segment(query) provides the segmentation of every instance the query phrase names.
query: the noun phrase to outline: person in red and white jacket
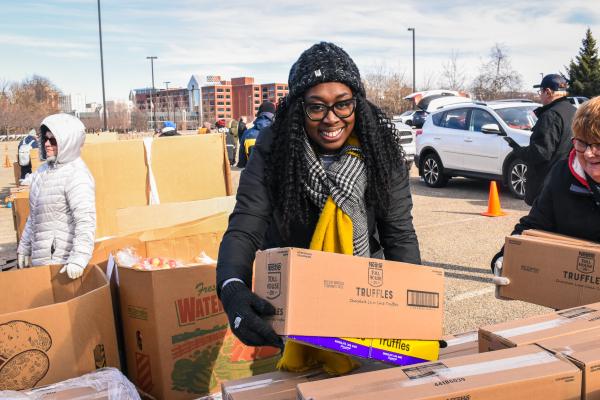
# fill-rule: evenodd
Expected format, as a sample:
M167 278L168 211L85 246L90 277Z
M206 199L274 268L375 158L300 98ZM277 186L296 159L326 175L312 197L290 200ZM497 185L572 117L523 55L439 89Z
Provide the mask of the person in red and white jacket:
M572 139L573 147L568 159L557 163L551 171L538 198L534 202L528 215L522 217L511 234L517 235L528 229L537 229L561 234L592 241L600 242L600 97L596 97L579 107L573 120L572 129L574 135ZM492 258L491 264L496 277L499 277L503 259L503 249ZM498 285L507 284L506 278L495 278L494 282Z

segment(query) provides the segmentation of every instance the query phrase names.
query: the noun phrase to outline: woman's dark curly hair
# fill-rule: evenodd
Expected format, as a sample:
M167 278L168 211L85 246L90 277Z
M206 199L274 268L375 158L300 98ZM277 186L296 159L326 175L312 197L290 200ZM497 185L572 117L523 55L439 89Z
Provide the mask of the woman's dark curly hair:
M272 126L273 138L270 154L266 162L265 173L270 199L276 213L282 217L282 224L288 231L282 233L287 236L291 225L296 222L307 223L310 210L310 203L303 182L308 173L303 154L303 141L306 134L304 126L304 112L300 96L291 99L287 97L280 99ZM366 204L375 204L386 209L390 203L392 172L397 171L404 176L407 172L405 154L400 144L398 132L393 124L383 111L360 94L355 94L356 102L354 133L360 141L367 173Z

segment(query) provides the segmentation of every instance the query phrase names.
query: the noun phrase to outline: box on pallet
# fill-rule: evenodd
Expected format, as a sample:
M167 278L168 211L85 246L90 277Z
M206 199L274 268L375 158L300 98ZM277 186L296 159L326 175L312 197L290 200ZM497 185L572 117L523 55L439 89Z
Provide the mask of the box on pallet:
M497 400L505 399L552 400L576 400L580 398L581 390L581 371L565 359L554 355L534 345L487 353L475 354L421 364L411 367L401 367L320 381L303 383L298 384L298 400L342 399L353 400L368 400L377 398L422 400L479 399Z
M223 381L245 377L274 370L280 350L267 347L257 348L245 346L235 338L228 327L228 321L216 292L216 269L214 265L191 265L187 267L164 270L142 271L120 266L118 268L120 302L129 378L144 391L158 398L169 399L192 399L219 390L219 384ZM215 259L218 253L218 246L227 222L226 215L213 217L213 225L198 224L194 227L172 229L171 233L161 230L141 235L143 245L136 247L139 256L178 258L188 263L192 255L197 255L202 251ZM189 236L176 237L179 231Z
M523 235L506 237L502 275L510 279L510 284L500 288L500 295L506 298L520 300L556 309L564 309L600 301L600 275L596 267L596 259L600 259L600 244L541 231L524 231ZM555 295L560 292L560 296Z
M0 390L22 390L63 381L106 366L119 367L119 362L109 285L106 276L98 267L88 266L82 278L73 280L58 272L62 265L38 267L0 273L0 292L4 298L0 305Z
M549 339L600 328L600 302L588 305L569 309L493 325L484 326L479 328L479 352L485 352L536 343L542 340Z

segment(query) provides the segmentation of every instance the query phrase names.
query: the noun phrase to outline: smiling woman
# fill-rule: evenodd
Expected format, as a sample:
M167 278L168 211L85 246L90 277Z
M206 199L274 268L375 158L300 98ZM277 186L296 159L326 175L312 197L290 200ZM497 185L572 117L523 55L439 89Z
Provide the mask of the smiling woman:
M570 153L569 158L556 164L550 173L539 196L535 201L528 215L522 218L513 230L513 234L521 234L524 230L531 229L543 230L593 241L600 242L600 97L596 97L580 106L573 119L572 128L574 134L573 143L574 147ZM492 267L498 275L502 266L503 256L503 249L492 259ZM498 283L507 284L506 280Z
M386 259L420 264L420 254L411 216L412 202L408 182L407 165L395 126L381 110L367 100L358 68L346 52L332 43L318 43L302 53L289 74L289 95L280 101L271 127L261 132L245 170L241 175L236 205L220 248L217 269L217 287L234 333L246 344L255 346L268 345L283 347L282 341L263 318L275 314L273 306L250 291L252 280L252 266L256 250L278 247L296 247L368 257L380 257L384 255ZM297 366L314 367L315 358L303 358L308 354L301 345L287 341L281 367ZM341 355L328 355L328 368L339 373L353 368L355 363Z

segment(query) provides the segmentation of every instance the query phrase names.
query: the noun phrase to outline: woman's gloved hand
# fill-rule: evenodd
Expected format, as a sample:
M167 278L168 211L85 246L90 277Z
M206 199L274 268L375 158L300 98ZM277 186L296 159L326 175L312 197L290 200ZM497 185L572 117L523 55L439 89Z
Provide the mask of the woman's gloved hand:
M82 276L84 269L78 265L74 264L65 264L58 273L64 273L66 272L70 279L76 279Z
M27 268L31 266L31 256L27 255L19 254L17 254L17 268L20 269Z
M494 264L494 276L491 281L496 285L495 293L496 298L505 300L507 299L499 295L499 291L502 286L505 286L510 284L509 278L501 276L502 274L503 256L498 258Z
M284 346L281 337L277 335L269 324L263 318L275 315L276 310L272 304L253 293L244 283L237 281L228 282L222 289L220 298L228 317L232 332L239 338L242 343L251 346L271 346L283 349Z

